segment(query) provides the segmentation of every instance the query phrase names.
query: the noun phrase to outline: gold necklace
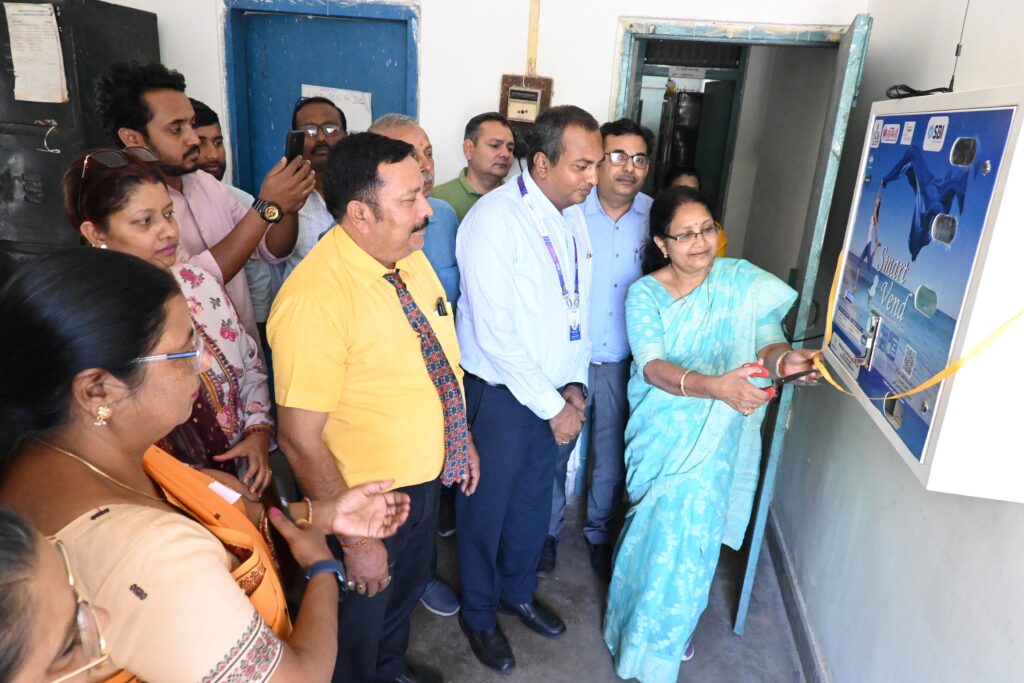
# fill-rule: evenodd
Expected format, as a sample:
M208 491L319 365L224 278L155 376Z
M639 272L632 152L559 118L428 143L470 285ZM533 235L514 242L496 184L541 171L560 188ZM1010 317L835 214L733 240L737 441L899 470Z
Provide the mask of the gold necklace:
M59 447L43 439L37 439L37 441L57 452L67 456L80 463L99 476L124 489L158 502L163 503L167 502L162 498L151 495L126 484L118 480L76 454Z
M680 297L677 301L681 301L684 307L688 304L690 296L698 289L705 284L710 274L710 268L702 280L689 292L685 295ZM672 276L672 281L678 292L681 291L676 276L675 270L674 269L670 271ZM711 297L710 286L706 287L708 304L710 306Z

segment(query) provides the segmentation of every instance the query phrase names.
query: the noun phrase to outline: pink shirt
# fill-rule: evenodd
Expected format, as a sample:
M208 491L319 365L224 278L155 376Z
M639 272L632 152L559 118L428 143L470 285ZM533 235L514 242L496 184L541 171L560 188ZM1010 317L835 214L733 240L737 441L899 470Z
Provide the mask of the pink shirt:
M183 193L168 187L174 206L174 210L179 225L181 248L192 257L187 260L207 270L219 280L223 281L223 276L209 249L227 236L248 212L249 207L244 207L235 200L224 184L202 170L182 176ZM241 269L225 286L243 327L253 339L259 339L245 271ZM255 257L270 263L278 263L285 260L272 254L266 246L265 234L254 253Z

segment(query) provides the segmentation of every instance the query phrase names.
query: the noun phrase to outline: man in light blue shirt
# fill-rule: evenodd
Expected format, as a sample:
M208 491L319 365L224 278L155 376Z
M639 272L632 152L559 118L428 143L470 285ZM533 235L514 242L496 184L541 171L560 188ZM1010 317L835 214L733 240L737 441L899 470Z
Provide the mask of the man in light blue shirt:
M477 658L490 668L506 672L515 666L513 654L495 619L496 610L516 615L529 629L553 638L565 632L564 622L533 597L537 582L536 570L550 518L551 494L559 448L571 448L582 427L590 349L589 310L592 265L590 242L580 205L593 188L602 156L600 131L593 117L578 107L556 106L539 115L529 139L528 172L481 197L459 227L456 249L462 284L456 323L464 367L467 414L481 461L481 481L474 497L456 493L457 548L462 595L460 623Z
M643 247L648 238L649 213L653 199L640 191L650 166L649 151L654 138L650 130L624 118L601 126L604 159L599 170L598 183L583 206L592 246L594 275L590 307L592 353L588 376L589 455L587 459L590 472L584 530L593 570L604 581L610 581L613 538L609 529L619 510L625 481L624 434L629 410L626 393L630 367L630 348L626 334L625 301L628 289L641 275ZM549 536L557 539L564 526L565 499L564 495L565 467L559 462L561 479L556 483Z
M413 156L419 164L424 180L424 193L434 212L427 225L423 251L443 286L446 297L451 304L455 304L459 293L459 273L455 255L456 234L459 224L456 212L448 202L431 196L435 180L433 150L429 137L416 120L406 115L393 113L384 115L375 121L369 131L406 142L414 147Z

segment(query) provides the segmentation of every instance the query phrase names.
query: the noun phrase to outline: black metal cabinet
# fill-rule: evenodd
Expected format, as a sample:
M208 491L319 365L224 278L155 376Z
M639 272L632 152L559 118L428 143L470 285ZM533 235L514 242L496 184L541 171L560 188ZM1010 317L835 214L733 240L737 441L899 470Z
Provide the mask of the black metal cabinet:
M63 103L40 103L14 100L14 73L6 15L0 10L0 250L22 255L36 254L79 243L77 235L64 216L60 180L65 169L78 154L90 147L113 144L105 136L94 106L93 83L102 71L114 62L135 60L143 63L160 60L156 14L93 0L53 0L60 36L69 100Z

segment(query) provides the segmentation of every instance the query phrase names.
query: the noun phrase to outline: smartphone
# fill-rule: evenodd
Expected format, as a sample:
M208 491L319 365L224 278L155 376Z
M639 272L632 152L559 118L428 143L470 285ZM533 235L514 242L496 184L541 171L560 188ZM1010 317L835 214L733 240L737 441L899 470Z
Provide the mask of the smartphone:
M286 136L286 158L289 163L296 157L301 155L304 149L305 132L300 130L289 131Z

